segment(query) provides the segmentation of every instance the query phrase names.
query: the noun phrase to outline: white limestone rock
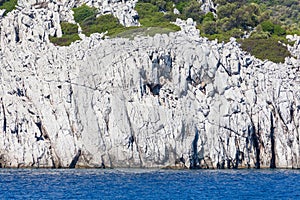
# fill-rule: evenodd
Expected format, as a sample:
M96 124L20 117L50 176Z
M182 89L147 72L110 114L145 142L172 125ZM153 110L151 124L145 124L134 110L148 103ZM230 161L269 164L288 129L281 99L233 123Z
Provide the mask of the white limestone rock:
M0 167L152 167L219 168L269 167L300 168L299 121L300 114L299 71L300 61L298 57L286 59L286 63L278 64L263 62L241 51L234 40L226 44L222 44L199 37L199 33L195 28L195 22L178 20L176 23L182 27L182 31L151 37L137 37L133 40L123 39L101 39L104 34L93 34L67 47L59 47L49 43L48 35L61 35L59 23L63 19L72 20L70 9L77 3L70 1L53 2L46 4L41 1L19 1L20 9L10 13L0 21L0 158ZM118 5L126 12L132 9L117 1L110 2ZM97 2L98 8L110 7L107 1ZM290 50L296 53L299 49L299 42ZM96 2L84 1L96 7Z
M200 30L196 29L196 22L193 21L193 19L189 18L186 20L182 20L178 18L177 17L176 22L173 23L180 27L182 32L183 32L183 34L191 36L195 36L195 38L198 38L199 36L199 31Z
M119 19L120 23L126 27L131 26L136 26L140 25L138 21L138 14L134 9L137 0L123 1L116 1L98 0L94 1L88 0L83 0L75 3L78 5L80 5L84 3L88 5L89 6L97 8L99 12L99 15L108 14L112 14Z
M0 19L4 16L5 10L6 9L0 9Z
M211 0L199 0L199 1L202 5L201 4L201 9L206 13L211 12L216 15L216 8L213 1Z

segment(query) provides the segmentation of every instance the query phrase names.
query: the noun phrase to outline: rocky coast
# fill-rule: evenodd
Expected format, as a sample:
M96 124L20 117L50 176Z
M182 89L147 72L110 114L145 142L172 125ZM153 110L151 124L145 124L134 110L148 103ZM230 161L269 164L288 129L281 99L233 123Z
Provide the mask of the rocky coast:
M49 42L49 35L61 35L60 21L73 21L71 8L79 1L19 1L17 9L0 18L0 167L81 167L198 168L300 168L300 45L300 39L296 36L289 36L296 43L289 48L293 56L278 64L268 61L262 61L241 50L234 38L229 43L220 43L200 37L193 20L177 21L182 30L177 32L149 37L136 37L132 40L122 38L102 39L102 34L95 33L66 47L56 46ZM114 2L96 1L86 1L86 3L110 12L123 19L123 25L139 25L132 17L138 14L134 11L134 2Z

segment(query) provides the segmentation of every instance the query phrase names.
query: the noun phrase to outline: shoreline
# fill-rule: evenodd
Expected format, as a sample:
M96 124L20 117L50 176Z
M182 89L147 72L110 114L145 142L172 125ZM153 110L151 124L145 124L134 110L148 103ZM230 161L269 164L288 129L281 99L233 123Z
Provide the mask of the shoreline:
M58 170L79 170L120 170L124 169L129 170L162 170L169 171L167 170L174 171L207 171L205 170L217 171L240 170L300 170L300 168L279 168L281 167L274 168L262 167L258 169L256 168L248 168L244 167L236 168L226 168L222 169L212 168L199 168L195 169L185 168L179 168L161 167L163 168L155 167L144 167L140 168L136 167L109 167L105 168L97 167L77 167L73 168L65 167L56 168L50 167L3 167L0 170L9 169L15 170L20 169L45 170L43 169Z

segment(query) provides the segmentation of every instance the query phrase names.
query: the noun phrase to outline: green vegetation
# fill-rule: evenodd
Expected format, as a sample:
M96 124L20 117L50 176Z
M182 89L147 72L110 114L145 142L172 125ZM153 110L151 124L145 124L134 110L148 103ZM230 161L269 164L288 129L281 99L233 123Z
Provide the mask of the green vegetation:
M62 31L63 36L59 38L57 37L52 37L50 36L49 38L52 43L56 45L63 46L67 46L71 44L73 42L77 40L80 40L80 38L78 35L78 27L76 24L66 23L68 22L63 22L59 25L61 25Z
M287 34L300 34L300 4L298 0L215 0L214 3L218 4L216 13L204 13L201 9L201 4L196 0L139 0L135 8L139 14L139 20L142 26L140 27L123 27L113 15L104 15L97 18L97 10L86 5L81 6L73 9L75 21L80 24L83 33L88 36L93 33L98 32L106 32L109 37L125 37L132 38L138 35L154 35L157 33L167 33L180 30L180 28L170 22L174 21L178 18L184 19L191 18L198 23L197 27L200 31L201 35L209 38L227 42L230 37L236 37L241 44L241 47L261 59L267 59L276 62L283 62L285 57L290 55L285 46L281 43L288 43L285 38ZM59 44L67 45L78 39L77 30L69 24L62 24L63 34L62 38L51 39L54 43ZM180 13L178 14L173 13L174 8L178 9ZM250 35L247 39L243 39L245 34Z
M217 14L218 17L213 20L214 21L209 23L205 20L199 27L202 35L211 38L217 38L220 40L228 41L230 37L235 36L241 37L244 35L241 33L246 32L250 31L257 26L260 22L264 20L266 14L261 12L258 4L254 3L246 3L246 0L239 0L235 1L233 0L229 1L219 0L215 0L218 5ZM213 27L214 31L211 30Z
M132 33L134 34L134 30L139 28L138 27L125 27L120 24L117 18L112 15L103 15L99 17L96 17L97 14L96 9L85 5L73 9L74 13L74 17L75 21L79 23L81 27L84 34L88 36L93 33L97 32L101 33L107 31L107 35L113 37L121 36L123 32ZM163 32L166 32L165 28L171 31L176 31L180 29L179 27L169 22L171 21L167 19L162 12L159 12L159 6L148 3L136 3L136 9L139 14L139 19L142 26L137 32L144 34L141 30L148 32L145 28L154 27L159 27L164 29ZM151 32L154 30L160 33L159 29L152 29Z
M164 13L160 12L159 10L159 6L151 4L152 3L146 3L138 2L135 8L139 14L139 20L142 26L145 27L158 27L168 29L175 31L181 30L180 29L180 27L170 23L170 17L168 20L168 16L165 17Z
M89 36L93 33L107 32L106 36L107 35L111 37L123 37L132 38L138 35L148 35L153 36L158 33L167 33L180 30L181 29L177 26L169 22L172 20L167 17L161 12L159 10L163 5L160 6L149 3L137 3L136 8L140 14L139 15L140 22L142 25L142 27L125 27L120 24L117 18L110 14L97 17L97 9L85 5L75 8L73 8L75 21L81 25L82 31L85 35ZM77 32L77 25L72 24L64 22L61 24L63 35L61 38L54 37L50 37L50 41L57 45L61 45L63 46L68 45L77 40L80 39Z
M245 40L238 40L241 44L241 48L255 56L260 59L267 59L276 63L283 62L284 62L285 57L291 56L290 52L276 39L272 38L264 39L250 39L252 38Z
M80 24L82 31L85 35L89 36L93 33L99 32L99 33L108 31L108 35L112 35L124 31L125 27L124 27L119 23L118 19L111 15L104 15L97 18L96 15L97 13L95 8L90 7L86 5L84 5L73 9L74 13L74 18L76 22ZM63 21L61 24L63 35L61 38L54 37L50 37L50 41L56 45L65 46L69 45L73 42L80 39L78 35L78 25L69 23Z
M276 62L283 62L286 56L291 56L286 47L282 43L288 43L286 39L286 34L299 34L300 32L299 26L300 14L300 4L298 0L214 0L218 5L216 14L218 14L216 18L208 22L203 20L203 22L197 26L201 31L201 35L209 38L210 39L216 39L227 42L230 37L243 38L245 34L251 33L249 38L245 39L239 39L242 48L261 59L267 59Z
M85 35L89 36L93 33L99 32L100 33L108 31L107 35L112 35L121 31L124 29L125 29L119 22L117 18L116 18L112 15L103 15L97 18L96 17L96 16L89 17L84 20L81 22L80 23L82 30L82 31Z
M146 18L151 18L150 23L157 25L161 22L161 26L164 26L166 22L174 21L178 18L184 19L191 18L199 23L203 21L205 14L200 8L201 4L196 0L158 0L160 1L152 0L139 0L135 8L138 12L140 17L140 21L147 20ZM173 4L179 10L180 14L174 14L173 11L174 9ZM144 26L149 26L148 21L144 22ZM177 29L179 28L174 28Z
M264 59L268 59L274 62L283 62L286 56L290 56L286 48L282 43L288 43L285 38L287 34L300 34L299 22L300 20L300 5L299 0L214 0L214 4L218 4L215 18L213 13L205 13L200 9L201 5L198 1L192 0L140 0L137 5L137 10L141 18L140 21L144 26L148 26L161 24L165 28L164 21L173 21L178 17L182 19L192 18L198 25L197 27L200 31L201 35L211 39L216 39L227 42L232 37L238 38L243 48L259 58ZM177 15L173 14L174 5L181 13ZM242 39L246 34L251 36L246 39Z
M96 8L93 8L86 5L83 5L77 8L73 8L75 21L81 25L82 31L85 35L89 36L93 33L97 33L96 32L100 33L108 31L107 36L112 36L124 31L128 29L131 29L125 27L120 24L117 18L110 14L97 17L97 12Z
M96 8L93 8L88 6L84 4L85 5L79 6L81 7L74 8L72 9L74 13L74 19L77 23L81 23L85 20L91 18L96 18L97 11Z
M17 1L19 0L0 0L0 9L4 9L6 10L4 14L5 15L9 12L15 9L16 4L17 6Z

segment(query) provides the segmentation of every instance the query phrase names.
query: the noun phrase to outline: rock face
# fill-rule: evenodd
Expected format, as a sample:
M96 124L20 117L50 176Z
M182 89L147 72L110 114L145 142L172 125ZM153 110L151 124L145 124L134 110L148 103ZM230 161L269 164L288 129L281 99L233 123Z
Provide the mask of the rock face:
M205 13L210 12L214 13L215 15L216 13L216 6L215 6L213 1L211 0L199 0L199 1L201 4L201 8Z
M95 1L91 0L86 0L83 2L90 6L92 6L98 9L100 15L105 14L112 14L119 19L120 23L125 26L137 26L139 25L138 18L138 13L134 9L137 0L129 0L124 1L118 0L111 0L113 1L107 0L99 0Z
M258 60L242 51L234 40L226 44L199 37L190 19L186 25L179 20L183 31L152 37L137 37L133 40L123 39L115 39L101 40L98 33L66 47L58 47L48 42L48 34L59 31L59 27L55 24L62 15L60 10L24 6L1 19L0 80L0 167L165 167L216 168L267 167L300 168L300 143L299 139L300 99L300 83L299 58L287 58L285 63L281 64ZM297 48L298 42L293 49L298 52Z

